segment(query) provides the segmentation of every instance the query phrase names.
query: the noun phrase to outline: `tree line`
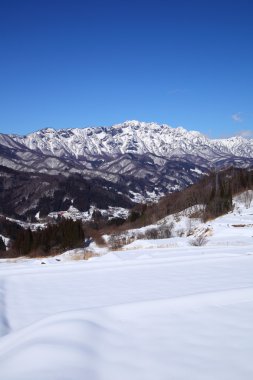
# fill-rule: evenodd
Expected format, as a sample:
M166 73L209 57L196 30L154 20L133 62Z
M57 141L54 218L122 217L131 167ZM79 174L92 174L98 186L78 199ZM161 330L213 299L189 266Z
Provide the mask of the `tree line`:
M29 228L28 229L22 228L18 231L12 243L10 248L7 252L9 257L28 256L45 256L60 253L66 250L84 246L83 245L85 235L81 221L74 221L70 219L64 219L55 224L50 224L45 228L40 228L33 231Z

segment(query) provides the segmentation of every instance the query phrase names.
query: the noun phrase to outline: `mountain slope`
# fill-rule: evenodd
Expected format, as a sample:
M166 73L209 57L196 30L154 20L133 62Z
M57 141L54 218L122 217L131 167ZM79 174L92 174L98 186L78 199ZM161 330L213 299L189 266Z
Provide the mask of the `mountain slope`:
M77 174L66 177L61 175L49 175L42 173L34 173L20 172L0 166L0 214L16 218L26 219L34 216L39 212L42 217L53 211L66 210L72 205L81 211L88 211L93 204L100 208L106 208L110 206L129 208L133 207L134 203L127 197L123 193L127 192L126 186L109 182L102 179L87 180L81 176Z
M103 127L79 129L55 130L50 128L41 130L24 136L0 134L0 163L2 167L9 168L19 172L38 174L39 173L54 176L54 179L60 175L67 178L74 175L79 175L91 184L94 180L99 179L110 183L110 187L128 197L130 201L141 202L147 200L154 200L169 192L181 189L196 182L202 176L214 168L219 169L230 166L243 167L253 167L253 141L237 137L226 139L212 140L195 131L190 132L182 128L173 128L165 124L147 123L135 121L129 121L107 128Z

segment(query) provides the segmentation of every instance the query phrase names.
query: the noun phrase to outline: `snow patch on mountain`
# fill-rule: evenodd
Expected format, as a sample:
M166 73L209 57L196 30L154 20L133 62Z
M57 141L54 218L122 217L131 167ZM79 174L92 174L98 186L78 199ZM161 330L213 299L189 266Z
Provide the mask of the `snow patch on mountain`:
M81 220L85 222L88 221L94 220L97 214L98 215L105 219L110 220L117 218L127 219L127 218L129 214L129 210L124 208L119 207L115 207L109 206L108 209L99 209L92 205L88 211L82 212L80 211L76 208L71 205L67 211L62 211L52 212L48 214L48 217L54 219L63 218L75 220Z

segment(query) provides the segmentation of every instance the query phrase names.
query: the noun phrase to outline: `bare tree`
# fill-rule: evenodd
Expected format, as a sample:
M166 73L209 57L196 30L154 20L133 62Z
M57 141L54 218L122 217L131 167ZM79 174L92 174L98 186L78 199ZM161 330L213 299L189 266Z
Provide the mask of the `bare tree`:
M145 238L149 240L157 239L159 238L158 229L156 228L151 228L147 230L146 230L145 234Z

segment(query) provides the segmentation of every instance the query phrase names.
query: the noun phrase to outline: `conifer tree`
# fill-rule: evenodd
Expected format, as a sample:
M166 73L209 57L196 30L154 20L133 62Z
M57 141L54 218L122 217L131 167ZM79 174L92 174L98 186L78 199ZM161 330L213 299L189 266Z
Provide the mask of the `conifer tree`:
M0 237L0 251L6 251L6 247L4 242L1 236Z

